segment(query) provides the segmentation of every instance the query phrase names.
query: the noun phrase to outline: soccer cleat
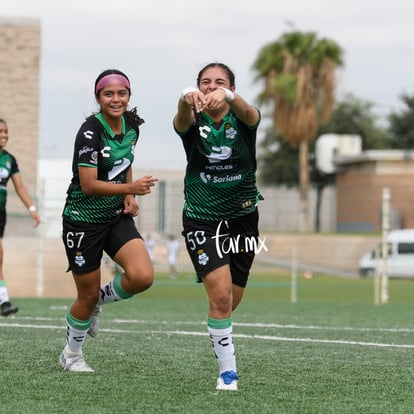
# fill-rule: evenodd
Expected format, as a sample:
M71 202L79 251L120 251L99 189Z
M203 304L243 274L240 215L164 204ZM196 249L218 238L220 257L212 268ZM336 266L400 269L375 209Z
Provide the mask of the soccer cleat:
M65 347L61 354L59 359L59 363L65 371L82 372L94 372L94 370L88 366L82 354L74 354L67 351Z
M226 371L222 372L217 380L217 384L216 389L219 390L224 390L237 391L238 389L238 376L236 372L234 371Z
M9 302L4 302L0 307L0 311L2 316L7 316L11 314L15 313L18 311L18 307L14 306Z
M88 330L87 334L93 337L97 336L99 331L99 317L100 313L102 310L102 306L100 305L96 305L91 315L91 324Z

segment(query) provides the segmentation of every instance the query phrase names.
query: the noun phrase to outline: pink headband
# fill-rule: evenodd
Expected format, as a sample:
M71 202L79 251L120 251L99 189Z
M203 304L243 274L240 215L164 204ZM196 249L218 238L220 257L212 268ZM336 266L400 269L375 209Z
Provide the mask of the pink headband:
M109 74L100 79L95 89L95 94L97 95L100 90L110 83L115 82L121 83L122 84L129 89L130 89L130 84L127 78L126 77L119 74Z

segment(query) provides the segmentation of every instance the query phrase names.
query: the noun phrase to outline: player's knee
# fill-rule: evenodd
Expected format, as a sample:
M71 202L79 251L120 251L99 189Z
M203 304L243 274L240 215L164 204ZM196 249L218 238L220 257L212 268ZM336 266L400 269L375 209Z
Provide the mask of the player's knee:
M151 269L146 271L139 271L128 273L126 271L125 275L128 282L129 288L131 288L127 290L137 293L141 292L150 288L153 283L154 273Z
M148 272L142 275L141 274L140 283L142 287L142 290L145 290L151 287L153 283L154 278L154 274L153 271L148 271Z
M230 313L232 309L232 303L231 296L227 294L223 293L222 294L216 295L216 296L211 302L211 306L215 311L216 312L221 314L226 315Z

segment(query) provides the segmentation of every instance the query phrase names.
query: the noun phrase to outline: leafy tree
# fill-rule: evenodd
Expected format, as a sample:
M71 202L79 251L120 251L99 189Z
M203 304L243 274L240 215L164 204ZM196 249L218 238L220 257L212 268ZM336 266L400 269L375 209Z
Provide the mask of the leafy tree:
M298 149L290 146L288 142L284 140L281 136L277 134L273 127L268 127L265 133L265 137L260 142L258 158L260 175L259 178L262 183L270 185L285 185L289 187L297 187L299 182L299 170L298 166L299 162Z
M318 136L329 133L340 134L356 134L361 136L363 150L390 148L393 144L388 137L389 133L385 127L381 126L377 116L372 111L373 104L358 98L351 94L346 94L343 99L335 103L330 119L326 124L319 126ZM291 186L298 186L299 180L298 152L297 148L293 148L276 132L273 126L265 130L265 136L260 143L258 158L260 165L260 179L263 183L271 185L275 184ZM313 151L315 146L310 142L310 181L317 184L320 179L325 181L326 177L322 177L315 172ZM413 125L407 124L407 134L414 132L414 111L413 109L411 121ZM399 136L401 128L396 126L391 135ZM394 114L396 124L400 125L400 115ZM404 147L414 147L414 137L412 143Z
M384 127L380 126L377 116L372 111L373 104L357 98L351 94L347 94L342 100L335 103L329 122L319 128L318 136L329 133L340 134L356 134L361 136L363 149L380 149L389 147L388 133ZM298 150L290 146L272 127L267 130L264 139L260 142L259 161L260 180L266 184L274 184L290 186L298 186L299 179ZM317 191L315 222L315 230L320 231L320 219L319 214L323 190L325 186L335 183L335 174L324 174L317 169L313 143L310 143L309 167L310 179Z
M389 131L391 138L391 147L395 149L414 149L414 95L410 96L406 94L399 96L407 108L400 113L391 113L388 118L389 124Z
M274 125L280 135L294 148L299 148L299 168L301 204L302 215L301 227L306 232L309 214L308 201L309 173L308 168L308 150L309 143L315 140L320 122L326 122L329 118L334 101L335 68L342 64L342 50L334 41L324 38L318 39L316 33L294 31L282 35L278 40L262 47L252 68L257 72L256 79L264 81L264 87L259 97L259 102L273 104L272 116Z
M385 128L379 125L378 117L372 111L372 103L358 99L353 94L347 94L342 100L336 103L333 110L329 121L320 127L318 136L328 133L343 134L355 134L361 136L362 142L362 147L364 150L389 148L390 144L387 132Z

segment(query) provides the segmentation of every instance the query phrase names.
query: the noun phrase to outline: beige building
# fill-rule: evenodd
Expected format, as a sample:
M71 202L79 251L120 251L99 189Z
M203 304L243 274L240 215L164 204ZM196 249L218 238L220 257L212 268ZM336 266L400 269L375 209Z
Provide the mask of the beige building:
M41 40L41 25L38 19L0 18L0 88L1 92L0 107L0 118L6 119L9 130L9 141L7 148L17 159L24 181L30 194L36 200L37 188L38 138L39 126L39 75ZM8 206L8 212L24 211L24 207L19 199L10 199ZM13 191L13 186L9 184L9 190Z
M414 151L394 150L374 150L363 152L357 156L336 157L335 162L339 168L336 177L337 209L336 226L338 232L381 232L382 191L386 186L390 191L391 226L395 228L414 228L414 165Z

